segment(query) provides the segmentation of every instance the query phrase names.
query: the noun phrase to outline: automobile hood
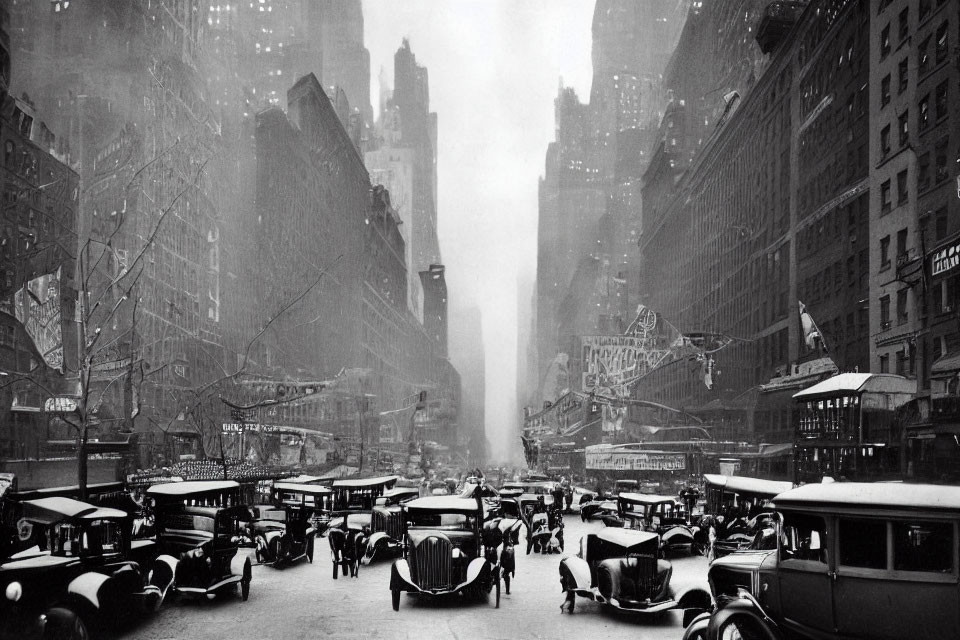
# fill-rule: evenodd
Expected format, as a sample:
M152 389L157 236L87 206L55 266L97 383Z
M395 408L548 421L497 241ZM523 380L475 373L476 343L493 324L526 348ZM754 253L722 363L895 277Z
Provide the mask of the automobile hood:
M718 558L711 563L711 568L716 567L724 567L744 569L758 567L770 554L775 553L775 550L745 550L743 551L735 551L729 555Z

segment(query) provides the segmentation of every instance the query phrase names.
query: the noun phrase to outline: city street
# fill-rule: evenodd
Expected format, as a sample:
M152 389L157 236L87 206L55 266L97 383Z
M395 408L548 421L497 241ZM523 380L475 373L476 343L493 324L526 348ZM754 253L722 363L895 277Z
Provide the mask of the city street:
M327 541L319 538L314 565L302 563L278 571L270 567L255 567L249 600L244 604L238 595L211 602L180 599L166 604L158 615L124 634L123 638L151 640L181 639L204 640L222 639L334 637L355 639L496 638L624 638L679 639L682 635L680 613L672 612L653 618L620 615L580 597L574 615L560 613L561 594L558 583L559 555L518 555L517 574L510 595L503 594L499 611L494 608L492 593L488 602L470 602L460 598L439 600L403 595L398 613L391 610L389 583L390 561L382 561L360 569L359 578L333 580ZM706 558L681 556L674 558L673 584L677 588L698 583L706 587ZM582 523L576 514L566 517L567 551L575 551L581 535L603 527L599 522Z

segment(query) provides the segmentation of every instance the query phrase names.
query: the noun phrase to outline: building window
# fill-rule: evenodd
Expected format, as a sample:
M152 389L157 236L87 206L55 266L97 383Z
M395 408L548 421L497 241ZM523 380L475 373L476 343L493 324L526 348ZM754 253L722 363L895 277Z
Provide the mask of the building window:
M947 150L948 142L947 137L937 142L935 149L935 182L939 183L947 179Z
M891 77L888 73L881 81L881 108L885 107L890 102L891 96Z
M881 32L880 39L880 51L881 59L886 57L890 52L891 45L890 42L890 26L888 23Z
M908 126L909 112L907 110L898 117L899 145L902 146L906 145L909 139L909 130Z
M886 180L881 185L881 213L887 213L892 209L891 194L891 180Z
M907 253L907 249L908 229L904 228L899 231L897 235L897 256L898 260Z
M923 153L918 160L918 190L922 191L929 187L930 183L930 153Z
M919 101L919 117L918 128L921 132L926 130L929 126L929 93Z
M921 76L929 70L930 60L929 53L930 41L930 37L928 37L918 46L918 71Z
M899 13L898 20L898 36L900 41L903 41L909 34L909 8L905 8Z
M882 159L884 158L889 154L891 149L890 142L890 125L887 125L882 128L881 132L880 141L881 146L880 150Z
M885 294L880 300L881 329L888 329L890 326L890 296Z
M885 236L880 241L880 258L881 262L880 269L882 271L888 269L890 265L889 249L891 240L890 236Z
M935 117L937 121L939 121L948 115L947 96L948 98L948 84L946 80L937 86L935 90Z
M908 289L904 288L897 292L897 317L898 325L902 325L908 322Z
M909 78L909 61L908 57L904 57L900 62L898 66L898 93L902 93L907 89Z
M908 170L905 169L897 174L898 200L898 205L901 205L908 201Z
M947 32L948 24L945 20L939 26L936 33L936 63L938 64L942 62L946 59L948 52L948 37Z
M904 350L900 350L896 352L896 375L905 375L906 371L906 354Z
M920 0L919 4L918 15L918 20L921 21L925 19L929 14L932 8L931 4L931 0Z
M947 212L946 207L942 207L935 212L935 239L938 241L944 239L947 235L948 225Z

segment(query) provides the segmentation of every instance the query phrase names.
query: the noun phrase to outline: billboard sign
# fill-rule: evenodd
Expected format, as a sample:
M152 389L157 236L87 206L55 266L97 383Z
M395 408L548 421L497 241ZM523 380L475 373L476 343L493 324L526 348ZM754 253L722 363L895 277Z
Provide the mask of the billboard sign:
M683 471L686 467L686 455L681 453L654 451L632 450L616 447L588 447L585 453L585 465L586 469L609 471Z

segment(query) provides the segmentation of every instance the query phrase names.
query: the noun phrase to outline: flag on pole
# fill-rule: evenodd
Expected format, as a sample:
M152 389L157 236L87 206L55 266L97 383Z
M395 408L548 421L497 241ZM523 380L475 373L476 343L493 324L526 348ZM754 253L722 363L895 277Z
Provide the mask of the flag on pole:
M808 349L812 350L816 348L816 340L819 339L824 347L824 351L826 351L826 346L823 340L823 337L819 329L809 313L807 311L805 305L798 300L802 333L804 341Z

